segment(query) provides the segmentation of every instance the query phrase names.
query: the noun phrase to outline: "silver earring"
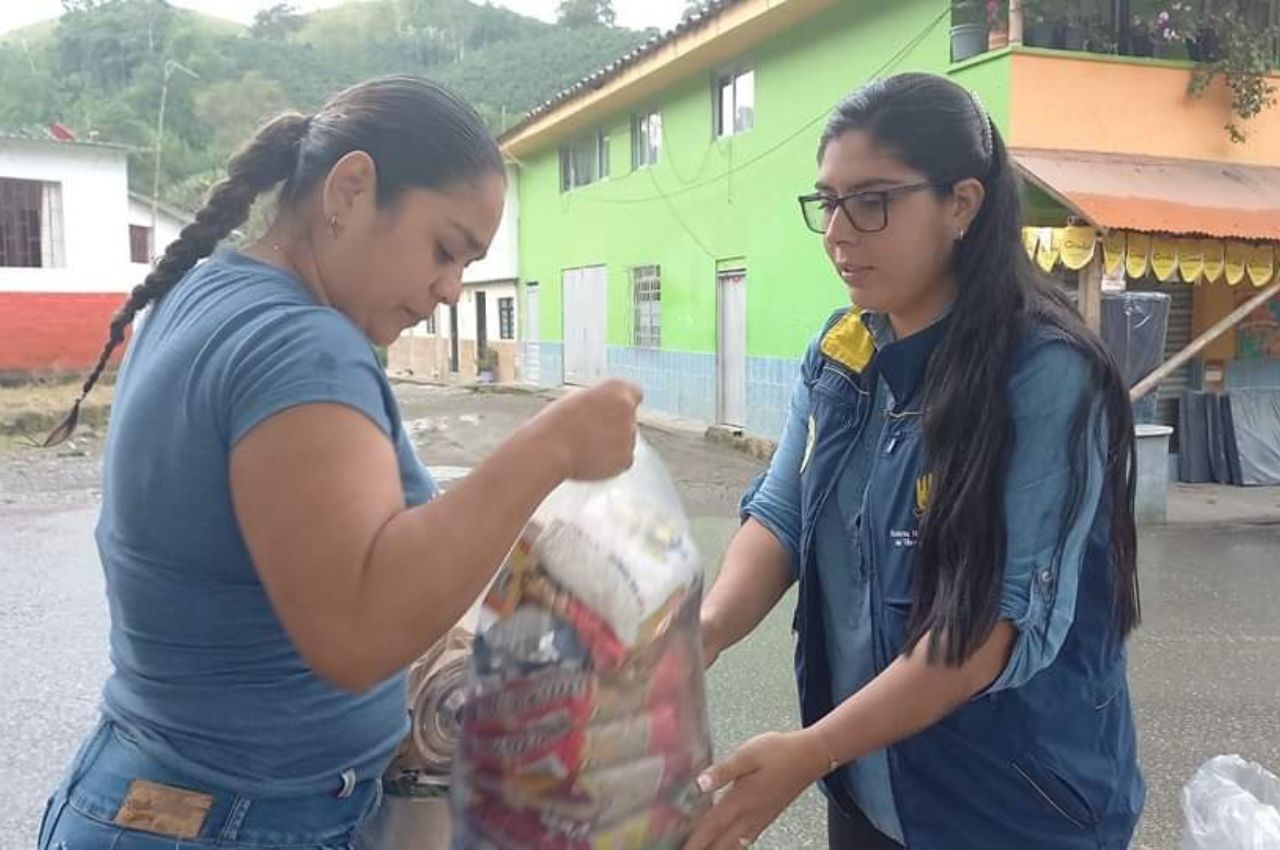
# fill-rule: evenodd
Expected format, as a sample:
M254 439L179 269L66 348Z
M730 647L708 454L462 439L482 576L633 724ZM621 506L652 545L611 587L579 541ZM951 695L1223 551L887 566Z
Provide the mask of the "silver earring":
M338 218L336 214L331 214L328 221L328 226L332 236L337 236L338 228Z

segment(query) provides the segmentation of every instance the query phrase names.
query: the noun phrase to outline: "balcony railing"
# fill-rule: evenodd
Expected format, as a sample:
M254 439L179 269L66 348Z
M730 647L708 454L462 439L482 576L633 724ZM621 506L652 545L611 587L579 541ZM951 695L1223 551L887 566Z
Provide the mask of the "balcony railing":
M1230 39L1220 30L1224 25L1222 15L1228 11L1267 39L1272 70L1280 67L1280 0L1101 0L955 0L952 5L952 61L960 61L1013 44L1045 49L1209 63L1221 59Z

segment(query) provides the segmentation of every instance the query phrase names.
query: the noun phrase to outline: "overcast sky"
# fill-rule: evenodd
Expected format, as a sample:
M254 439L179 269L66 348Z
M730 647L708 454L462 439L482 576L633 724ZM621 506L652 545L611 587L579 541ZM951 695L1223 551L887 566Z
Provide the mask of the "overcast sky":
M675 25L684 7L684 0L613 0L619 25L634 28L657 27L665 29ZM0 0L0 32L6 31L57 16L61 9L61 0ZM273 5L280 0L170 0L173 5L192 9L245 23L251 22L256 12ZM554 19L559 0L490 0L497 5L505 6L524 14L550 21ZM306 11L339 4L340 0L293 0L293 6Z

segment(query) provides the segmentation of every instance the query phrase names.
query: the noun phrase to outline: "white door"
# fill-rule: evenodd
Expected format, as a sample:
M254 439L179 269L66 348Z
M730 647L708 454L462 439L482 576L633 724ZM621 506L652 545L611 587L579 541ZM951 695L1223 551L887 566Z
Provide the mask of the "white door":
M563 277L564 351L565 383L579 385L592 384L604 378L607 373L606 329L607 321L607 304L606 300L607 270L603 265L584 268L565 270Z
M540 302L539 289L536 284L529 284L525 286L524 323L525 344L523 348L525 356L523 373L528 384L541 385L540 362Z
M746 365L747 356L746 307L747 303L745 270L719 272L717 281L718 301L718 342L717 346L718 418L721 423L741 427L746 424Z

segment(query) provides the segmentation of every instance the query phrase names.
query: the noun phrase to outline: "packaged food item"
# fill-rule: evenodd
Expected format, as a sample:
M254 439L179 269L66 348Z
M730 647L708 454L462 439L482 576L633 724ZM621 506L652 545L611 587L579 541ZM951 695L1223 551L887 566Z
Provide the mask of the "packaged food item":
M461 738L453 768L454 848L462 850L674 850L690 835L696 817L711 802L697 790L696 777L711 761L698 616L701 594L700 562L671 481L654 453L642 444L633 470L604 485L567 484L551 495L528 525L487 595L480 620L469 687L460 714Z
M587 668L587 653L577 631L550 611L524 603L474 640L475 665L478 675L484 678L514 679L525 678L543 669L554 668L569 670Z

